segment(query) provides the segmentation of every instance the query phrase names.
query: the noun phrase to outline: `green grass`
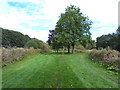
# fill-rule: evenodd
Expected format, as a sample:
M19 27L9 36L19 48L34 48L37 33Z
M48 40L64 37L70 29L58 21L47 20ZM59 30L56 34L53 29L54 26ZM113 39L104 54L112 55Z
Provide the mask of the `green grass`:
M116 73L110 72L97 64L95 64L88 59L88 55L84 54L78 55L80 54L67 54L63 55L49 54L51 55L39 54L41 55L32 56L25 59L19 62L15 63L3 68L2 71L3 71L2 76L3 81L2 82L3 88L51 88L49 87L56 88L118 88L118 76Z

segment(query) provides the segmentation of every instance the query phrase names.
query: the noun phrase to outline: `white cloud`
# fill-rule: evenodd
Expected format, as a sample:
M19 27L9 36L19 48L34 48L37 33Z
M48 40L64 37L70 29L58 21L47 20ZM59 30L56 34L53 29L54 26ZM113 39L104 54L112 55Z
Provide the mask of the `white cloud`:
M93 22L92 28L91 30L93 39L95 40L95 38L103 34L105 34L115 32L116 29L118 24L118 0L0 0L1 5L0 6L0 27L11 29L22 32L22 33L30 35L32 37L36 37L39 39L43 40L43 41L48 39L48 29L54 29L55 25L55 24L59 18L60 14L63 13L64 13L66 7L71 4L75 5L79 7L80 7L81 11L89 17ZM34 4L37 5L33 7L29 5L27 7L23 8L12 7L8 5L8 1L15 2L22 2L20 3L29 2ZM30 27L36 27L38 26L42 26L40 27L38 33L35 29L31 28L30 30ZM28 24L28 26L24 25L24 23ZM44 23L42 22L47 21ZM32 15L29 14L32 13ZM33 9L35 10L32 10ZM50 22L47 22L48 21ZM43 29L45 30L42 30Z
M112 34L114 32L115 33L117 28L105 27L101 27L103 28L100 28L95 31L93 31L95 30L91 31L92 35L92 39L95 40L97 39L95 38L102 36L103 35Z
M45 42L49 39L48 38L49 33L48 32L50 31L46 30L45 31L43 30L37 30L39 31L35 30L29 29L25 29L20 31L25 35L26 34L30 36L32 38L37 38ZM46 38L46 36L47 36L47 37Z

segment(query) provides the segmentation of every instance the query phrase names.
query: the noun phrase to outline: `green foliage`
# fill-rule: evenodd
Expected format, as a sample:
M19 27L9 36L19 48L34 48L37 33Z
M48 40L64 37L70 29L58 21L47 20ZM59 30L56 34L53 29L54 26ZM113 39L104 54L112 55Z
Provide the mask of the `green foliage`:
M42 49L44 49L43 41L39 40L34 38L35 39L31 39L37 44L37 48Z
M81 45L77 45L79 46L75 46L75 49L79 50L77 49L81 50L85 50L85 48Z
M81 13L79 7L73 6L75 5L71 5L67 7L65 11L65 13L62 13L59 20L58 20L55 31L57 34L56 33L57 41L65 44L63 45L68 47L68 51L69 53L70 45L72 45L74 51L74 46L75 46L77 42L79 42L84 46L86 46L86 44L91 42L91 34L89 30L92 27L90 27L92 23L89 19L89 18L82 14L82 11Z
M79 50L75 49L74 52L76 53L80 53L78 54L82 53L86 53L86 50Z
M97 38L97 40L96 45L97 49L102 48L107 48L108 46L113 49L120 51L120 27L118 27L118 30L117 28L116 33L105 35L103 35Z
M95 41L96 40L90 40L88 44L87 42L85 48L88 49L92 49L96 48Z
M112 70L116 69L112 66L111 66L107 68L108 70Z
M35 50L36 49L38 48L38 44L33 40L29 40L31 41L28 41L25 45L26 48L31 48L32 46Z
M51 50L50 46L45 43L42 41L35 38L31 40L26 43L25 46L27 48L33 47L35 49L41 49L42 54L43 53L46 52L50 52Z
M57 53L59 49L60 49L61 47L62 49L64 44L59 41L58 40L56 36L56 34L55 30L49 30L49 34L48 41L47 40L48 44L53 48L51 49L57 50Z
M15 31L5 29L1 28L0 29L2 29L2 46L5 47L24 47L24 46L26 43L27 42L31 39L30 38L28 35L23 35L22 33Z
M39 49L43 50L43 52L51 51L50 47L48 46L50 45L48 45L42 41L34 38L35 39L31 39L28 35L23 35L22 33L14 31L0 28L1 29L2 29L2 43L3 47L24 47L28 48L33 47L35 49Z
M86 51L86 50L82 45L79 45L75 46L74 52L77 53L85 53Z

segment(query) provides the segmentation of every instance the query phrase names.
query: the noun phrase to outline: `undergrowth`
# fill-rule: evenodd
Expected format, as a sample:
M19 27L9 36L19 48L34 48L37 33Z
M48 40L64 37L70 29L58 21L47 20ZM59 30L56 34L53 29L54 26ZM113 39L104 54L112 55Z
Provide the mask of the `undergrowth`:
M120 61L119 63L120 57L119 58L120 54L119 52L115 50L105 49L98 50L94 49L95 50L92 50L89 54L90 59L96 63L96 62L100 64L101 65L102 65L107 69L113 71L119 71L119 67Z

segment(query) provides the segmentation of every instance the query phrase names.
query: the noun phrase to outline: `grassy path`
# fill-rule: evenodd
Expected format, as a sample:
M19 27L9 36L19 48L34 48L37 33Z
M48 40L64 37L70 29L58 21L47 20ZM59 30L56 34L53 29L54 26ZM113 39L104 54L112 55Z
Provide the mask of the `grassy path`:
M77 54L69 55L56 55L54 54L48 55L41 54L39 55L28 57L28 58L16 63L3 68L3 88L117 88L118 86L118 76L114 73L109 73L108 71L96 64L95 64L89 60L87 55L83 54L84 55L75 55Z

